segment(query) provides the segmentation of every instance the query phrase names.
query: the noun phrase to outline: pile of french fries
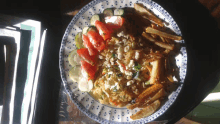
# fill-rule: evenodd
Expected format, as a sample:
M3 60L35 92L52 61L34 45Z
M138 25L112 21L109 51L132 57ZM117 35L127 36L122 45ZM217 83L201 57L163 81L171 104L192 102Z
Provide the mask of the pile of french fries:
M130 118L134 120L143 118L148 116L154 113L161 105L162 99L160 98L164 98L167 94L165 88L166 90L166 85L169 81L169 83L173 83L174 82L172 73L167 73L167 70L170 70L169 64L169 60L167 56L166 55L175 49L175 44L174 40L182 40L182 37L180 36L175 35L172 31L169 31L165 30L165 25L169 24L165 22L156 16L150 11L141 4L138 3L133 5L136 12L142 16L144 18L152 22L151 26L145 28L144 32L142 33L142 37L146 39L147 42L150 42L166 50L162 53L154 53L151 55L156 57L152 60L148 60L151 62L152 67L148 66L147 67L150 73L150 79L149 81L151 86L146 89L136 98L135 103L127 106L128 109L142 108L142 109L130 117Z

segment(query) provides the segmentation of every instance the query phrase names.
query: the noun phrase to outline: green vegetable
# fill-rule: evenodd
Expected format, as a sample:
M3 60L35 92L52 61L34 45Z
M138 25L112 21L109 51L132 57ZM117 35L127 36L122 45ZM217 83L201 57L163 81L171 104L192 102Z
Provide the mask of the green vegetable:
M113 88L113 92L116 92L117 91L117 87L116 86Z
M119 74L116 76L121 77L122 77L122 74Z
M136 72L132 74L132 78L134 78L137 74L137 72Z
M100 16L98 15L93 15L90 21L90 23L93 27L95 24L96 19L97 20L100 21Z
M84 48L82 37L82 32L79 32L75 37L75 44L78 49L83 48Z
M77 53L77 49L74 50L69 54L68 59L69 63L73 66L80 65L80 58L78 54Z
M73 67L69 72L69 76L72 81L77 82L80 80L81 74L81 66L79 65L77 65Z
M112 8L108 8L103 11L104 17L111 16L115 15L114 14Z
M141 69L141 65L139 63L135 62L134 70L135 69L137 71L139 71Z
M121 70L116 66L113 67L117 70Z
M115 54L112 54L112 57L115 58Z
M150 81L146 81L145 84L146 85L150 85Z
M88 28L86 33L88 33L90 30L97 31L96 27L95 26L91 26Z
M124 9L115 9L114 11L114 15L119 16L125 15L124 14Z
M87 26L83 28L82 32L85 36L87 34L87 30L91 27L87 27Z
M138 70L133 78L139 80L140 80L139 75L140 72Z

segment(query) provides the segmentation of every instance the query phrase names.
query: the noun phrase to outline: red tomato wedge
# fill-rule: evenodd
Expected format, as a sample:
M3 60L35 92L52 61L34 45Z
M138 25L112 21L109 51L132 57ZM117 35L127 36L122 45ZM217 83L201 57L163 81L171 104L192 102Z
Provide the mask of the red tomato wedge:
M83 60L81 60L81 67L88 75L88 80L94 79L97 68L96 66L92 66L92 65Z
M91 43L93 44L94 48L96 48L99 52L103 50L105 47L104 39L100 36L98 32L91 30L87 33L87 37L88 36Z
M105 18L105 22L108 23L112 23L116 25L121 26L124 24L125 20L126 19L120 16L108 16L106 17Z
M82 60L84 60L93 66L94 66L95 62L95 56L90 56L89 52L87 48L80 48L82 49L78 49L77 52L80 57L84 59Z
M119 29L121 26L111 23L107 23L106 25L109 30L112 30Z
M83 33L82 37L84 46L87 48L88 48L89 53L92 57L92 55L96 55L98 51L97 51L89 40L89 38L85 35Z
M95 25L98 30L100 35L102 36L104 40L110 39L111 38L111 34L113 31L108 29L106 25L107 24L105 24L102 22L97 20L96 22L95 20Z

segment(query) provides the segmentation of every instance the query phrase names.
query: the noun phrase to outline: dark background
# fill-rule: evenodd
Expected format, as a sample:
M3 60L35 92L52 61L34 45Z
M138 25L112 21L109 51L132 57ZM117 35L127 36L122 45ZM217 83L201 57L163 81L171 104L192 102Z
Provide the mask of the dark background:
M184 116L200 103L216 85L219 81L219 66L220 58L219 53L220 39L219 35L220 35L217 23L213 17L211 16L209 11L196 0L154 0L166 10L167 10L177 23L181 31L186 42L187 52L188 58L186 79L182 90L177 99L167 112L161 116L156 120L161 120L166 119L170 120L170 123L174 123ZM72 0L54 1L32 0L27 0L11 1L1 0L0 9L0 13L38 20L42 22L42 30L47 28L47 34L45 47L43 60L38 89L38 93L35 117L34 123L39 124L43 124L45 123L50 124L57 123L58 115L58 98L61 81L59 67L59 50L64 30L72 17L65 16L64 12L72 11L80 8L89 0L77 0L79 1Z

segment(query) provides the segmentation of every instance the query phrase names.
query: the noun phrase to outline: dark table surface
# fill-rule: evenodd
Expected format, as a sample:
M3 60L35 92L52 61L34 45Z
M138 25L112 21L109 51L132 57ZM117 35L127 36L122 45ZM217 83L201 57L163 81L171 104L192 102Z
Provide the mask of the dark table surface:
M220 63L219 48L220 34L217 23L206 8L196 0L155 0L159 4L172 15L172 16L177 23L181 31L186 42L187 54L187 73L185 83L182 90L174 104L164 114L155 120L161 120L168 119L172 124L188 113L200 103L216 85L219 81ZM63 14L71 10L80 9L87 1L77 1L63 0L62 2L58 1L53 1L53 4L42 1L32 1L34 0L27 1L23 0L14 2L8 1L3 1L0 7L1 7L0 13L8 14L42 21L43 27L46 27L48 30L45 47L43 63L39 81L37 102L34 122L37 124L50 123L58 123L58 115L60 107L58 97L62 80L61 82L59 67L59 50L63 33L67 25L70 21L72 17L66 16Z

